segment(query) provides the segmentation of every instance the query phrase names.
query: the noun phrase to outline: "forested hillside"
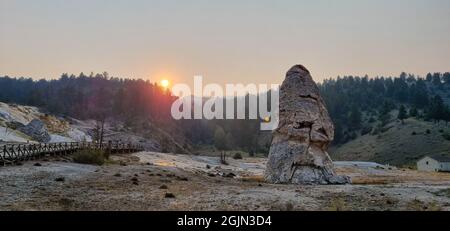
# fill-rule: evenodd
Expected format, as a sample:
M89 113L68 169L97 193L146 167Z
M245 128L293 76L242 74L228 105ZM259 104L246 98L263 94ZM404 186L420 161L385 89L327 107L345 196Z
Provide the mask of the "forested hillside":
M178 140L185 137L191 144L200 148L207 146L222 150L243 150L247 152L254 152L267 153L270 142L270 132L259 132L259 121L255 120L188 120L177 121L171 118L170 111L172 102L176 99L169 91L149 81L109 77L108 73L84 75L82 72L79 76L64 74L57 80L44 80L34 81L30 78L20 78L0 77L0 102L21 104L40 107L49 113L61 116L68 116L80 119L105 119L122 121L133 130L138 131L157 127L168 132L172 136L176 136ZM165 141L163 145L170 145L170 139Z
M148 81L140 80L115 78L110 76L106 72L101 74L92 74L87 76L82 73L79 76L64 74L57 80L44 80L34 81L30 78L16 78L4 77L0 78L0 102L13 103L40 107L51 113L70 116L81 119L93 119L104 116L123 120L129 123L133 123L142 120L149 119L156 122L162 122L167 121L170 116L170 110L171 104L175 98L167 91Z
M328 109L336 127L335 144L344 143L356 138L358 135L381 131L390 121L397 119L403 120L407 118L412 117L422 120L436 122L443 121L447 122L450 121L450 111L448 106L450 101L450 73L447 72L443 74L439 73L429 74L424 78L416 77L411 74L401 73L400 77L383 77L369 78L368 76L362 77L345 76L326 80L319 86ZM391 114L395 109L399 113Z
M239 150L252 154L256 153L267 154L270 146L271 133L259 131L259 120L191 120L175 121L170 115L171 104L176 98L165 89L149 81L125 79L111 77L106 73L86 76L82 73L78 76L63 74L58 80L44 80L34 81L29 78L20 78L0 77L0 101L40 107L52 114L74 117L80 119L92 119L105 118L122 121L131 128L142 131L150 127L161 129L174 136L183 137L194 147L193 152L205 148L219 150ZM449 137L450 132L445 125L450 119L450 72L429 74L424 78L404 73L397 77L358 77L348 76L325 80L318 85L336 128L334 146L341 146L366 135L379 135L389 130L393 122L416 121L420 124L440 124L444 127L438 129L441 137ZM395 133L407 137L412 134ZM413 139L404 139L403 143L408 141ZM448 142L447 138L442 142Z

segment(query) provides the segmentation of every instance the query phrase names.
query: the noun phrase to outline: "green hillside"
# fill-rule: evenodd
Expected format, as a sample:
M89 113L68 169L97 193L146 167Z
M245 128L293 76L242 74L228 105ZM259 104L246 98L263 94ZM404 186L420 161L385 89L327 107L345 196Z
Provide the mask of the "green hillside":
M367 134L359 137L344 144L330 148L330 154L334 160L349 160L372 161L399 166L414 165L417 160L426 155L441 154L450 155L450 141L444 138L445 134L450 134L450 123L447 127L445 123L435 124L431 122L410 118L405 120L403 125L400 121L390 123L386 127L384 132L375 135L371 134Z

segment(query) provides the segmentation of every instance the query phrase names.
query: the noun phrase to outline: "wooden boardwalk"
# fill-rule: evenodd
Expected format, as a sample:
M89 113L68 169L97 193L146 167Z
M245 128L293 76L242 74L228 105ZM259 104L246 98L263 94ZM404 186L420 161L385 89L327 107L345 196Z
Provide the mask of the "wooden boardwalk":
M125 143L117 141L110 141L110 142L101 144L90 142L72 142L50 143L28 144L8 144L0 146L0 166L4 166L9 164L13 165L24 161L35 160L51 156L58 156L69 155L79 150L88 149L102 150L109 154L120 153L131 153L144 150L142 146L129 143Z

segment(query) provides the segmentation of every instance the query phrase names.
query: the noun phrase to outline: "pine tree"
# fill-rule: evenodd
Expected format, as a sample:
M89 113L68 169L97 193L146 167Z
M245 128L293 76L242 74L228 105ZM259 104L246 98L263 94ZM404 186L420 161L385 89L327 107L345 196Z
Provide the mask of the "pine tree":
M418 111L416 107L414 106L410 108L409 112L409 116L412 117L416 117L418 115Z
M381 126L385 126L390 120L391 119L390 110L390 106L388 102L386 101L385 101L379 113L379 119L381 123Z
M445 115L446 107L442 99L439 95L437 95L432 98L432 99L429 107L427 111L427 119L431 119L439 123L440 120L444 120L445 119Z
M402 124L404 123L404 119L408 118L407 117L406 109L405 109L404 105L401 105L399 109L398 117L397 117L400 121L401 119Z
M447 126L448 124L448 123L450 120L450 108L448 107L446 107L444 115L444 119L446 123Z
M434 85L440 89L442 88L441 74L439 73L434 73L432 77L432 81L433 85Z
M429 101L429 99L427 87L425 81L421 79L419 79L416 84L413 84L410 89L411 94L410 95L412 105L413 103L416 107L420 108L423 108L428 105Z
M444 73L442 78L445 84L450 86L450 72L446 72Z
M226 135L225 142L226 140L226 148L227 150L233 148L231 147L235 147L234 140L234 139L231 133L229 131Z
M222 151L227 149L226 135L222 127L218 126L217 126L215 130L214 137L214 144L217 149Z
M356 130L360 128L361 126L362 115L360 111L356 105L353 105L351 111L349 115L349 128L353 130Z
M432 80L432 74L430 73L429 72L426 76L426 80L427 82L431 82Z

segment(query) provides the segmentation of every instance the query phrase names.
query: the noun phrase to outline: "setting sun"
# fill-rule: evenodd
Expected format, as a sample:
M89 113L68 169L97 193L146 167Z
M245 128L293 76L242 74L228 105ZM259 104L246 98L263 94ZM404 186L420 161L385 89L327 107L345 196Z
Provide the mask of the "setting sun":
M164 88L168 88L170 84L170 82L166 79L164 79L160 81L161 86Z

